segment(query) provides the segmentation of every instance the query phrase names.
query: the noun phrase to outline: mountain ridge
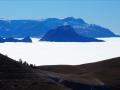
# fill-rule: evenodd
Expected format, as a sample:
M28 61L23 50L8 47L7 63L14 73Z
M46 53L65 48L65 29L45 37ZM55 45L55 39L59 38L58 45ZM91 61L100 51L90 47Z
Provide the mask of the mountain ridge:
M53 30L48 31L40 40L40 41L44 41L57 42L103 42L103 40L99 40L94 38L82 36L75 32L74 28L70 27L72 26L66 25L65 26L61 26Z
M103 82L103 84L104 84L111 88L110 90L119 90L120 88L120 79L119 77L120 73L119 68L120 70L120 57L115 57L117 58L113 58L97 62L85 64L79 65L55 65L51 66L53 65L45 66L39 66L38 68L42 70L50 71L52 72L59 73L67 75L69 76L64 77L69 80L76 80L81 81L81 77L83 80L83 78L89 80L92 78L95 78Z
M32 39L30 37L26 37L22 39L14 38L13 37L5 38L0 37L0 43L11 42L19 42L32 43Z
M109 29L103 28L100 26L98 28L98 25L94 25L94 26L85 22L84 20L80 18L68 17L63 19L55 18L49 18L42 20L2 20L1 18L0 23L0 36L4 38L13 37L18 38L22 38L28 36L33 37L37 37L39 38L46 34L48 31L56 28L60 26L66 25L70 25L71 26L75 29L78 34L82 34L83 36L96 37L94 38L101 37L114 37L118 36L116 35L111 31Z
M119 67L120 61L120 57L116 58L114 58L98 62L85 64L81 65L64 65L46 66L39 66L31 67L29 64L16 61L12 59L7 56L0 54L0 89L3 90L27 90L25 89L32 90L41 90L39 89L48 90L81 90L79 89L86 90L91 90L89 89L98 90L119 90L120 88L119 80L120 70L120 65Z

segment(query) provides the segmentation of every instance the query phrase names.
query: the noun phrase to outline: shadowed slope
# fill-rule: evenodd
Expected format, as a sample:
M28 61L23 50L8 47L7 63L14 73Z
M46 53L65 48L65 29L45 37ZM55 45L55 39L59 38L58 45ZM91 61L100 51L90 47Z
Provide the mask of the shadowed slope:
M0 90L71 90L67 88L62 85L55 83L52 79L48 78L48 75L42 71L39 70L39 72L35 69L28 66L22 64L9 58L6 56L0 54Z
M37 69L37 67L35 68L33 68L26 64L23 64L14 60L9 58L6 56L0 54L0 90L32 90L88 90L92 89L97 90L107 90L106 86L102 85L100 80L95 79L91 78L82 78L78 80L73 79L69 76L72 76L74 78L71 74L68 74L56 73L48 71Z
M111 90L119 90L120 88L120 57L117 58L114 58L99 62L86 64L73 66L69 65L63 65L47 66L42 66L38 67L39 69L53 72L64 74L66 75L65 78L71 80L73 80L82 81L82 78L83 80L84 78L83 83L84 81L85 83L88 82L88 84L90 80L92 83L92 80L96 79L96 81L100 82L102 85L102 83L110 87ZM84 80L87 80L85 81L87 82L85 82Z

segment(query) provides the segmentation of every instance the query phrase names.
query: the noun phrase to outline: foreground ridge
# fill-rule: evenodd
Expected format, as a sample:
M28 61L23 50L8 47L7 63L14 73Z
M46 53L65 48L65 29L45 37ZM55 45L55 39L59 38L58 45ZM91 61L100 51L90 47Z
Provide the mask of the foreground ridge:
M108 60L100 62L88 64L72 66L70 65L65 65L47 66L34 66L19 62L12 59L8 57L1 54L0 55L0 90L27 90L25 89L32 90L115 90L120 88L119 81L119 74L120 65L119 67L120 62L120 58L115 58ZM116 79L118 79L117 81L116 83ZM113 74L113 78L112 76Z

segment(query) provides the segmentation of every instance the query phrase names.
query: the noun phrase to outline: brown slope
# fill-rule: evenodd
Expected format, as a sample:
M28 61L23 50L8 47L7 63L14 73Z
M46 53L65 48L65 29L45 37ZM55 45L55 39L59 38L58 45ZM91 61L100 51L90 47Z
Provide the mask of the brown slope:
M67 88L62 85L59 84L55 82L46 75L48 74L46 74L41 71L37 72L37 70L28 66L22 64L8 57L1 54L0 55L0 90L71 90Z
M91 82L93 80L94 83L96 81L102 83L111 87L112 88L114 88L114 90L117 88L119 90L120 88L120 57L116 58L114 58L106 60L99 62L92 63L81 65L72 66L68 65L47 66L42 66L38 67L39 69L53 72L65 74L66 75L65 78L69 79L82 81L86 83L87 82Z

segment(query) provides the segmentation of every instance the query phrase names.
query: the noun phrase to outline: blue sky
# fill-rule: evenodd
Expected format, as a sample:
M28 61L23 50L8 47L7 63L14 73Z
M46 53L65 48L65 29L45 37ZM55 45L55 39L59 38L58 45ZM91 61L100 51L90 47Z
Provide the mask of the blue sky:
M115 32L115 33L120 34L120 0L0 0L0 18L13 19L38 19L52 17L62 18L66 17L71 16L78 18L78 17L84 19L86 22L94 24L97 24L108 28Z

